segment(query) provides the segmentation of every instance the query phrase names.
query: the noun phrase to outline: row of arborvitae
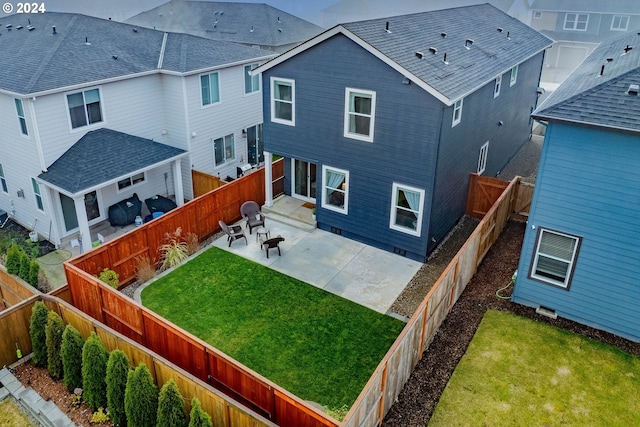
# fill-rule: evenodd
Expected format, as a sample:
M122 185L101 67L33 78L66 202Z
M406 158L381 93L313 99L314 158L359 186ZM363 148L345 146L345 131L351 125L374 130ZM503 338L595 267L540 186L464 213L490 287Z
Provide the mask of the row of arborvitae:
M26 252L15 243L14 243L7 249L6 269L9 274L13 274L18 276L31 285L37 288L38 282L38 278L40 267L37 261L29 257Z
M91 422L99 423L111 420L116 426L134 426L183 427L187 426L187 418L184 407L184 401L176 384L172 379L165 383L159 392L146 365L142 363L133 370L125 353L117 349L108 354L98 335L93 332L85 342L79 331L71 325L65 325L62 319L57 313L48 310L44 303L38 301L33 306L30 327L30 333L33 351L32 363L37 366L46 366L51 377L55 379L63 379L65 385L72 394L71 399L79 404L82 399L94 413ZM212 425L210 417L202 409L198 400L193 398L188 427L206 427Z

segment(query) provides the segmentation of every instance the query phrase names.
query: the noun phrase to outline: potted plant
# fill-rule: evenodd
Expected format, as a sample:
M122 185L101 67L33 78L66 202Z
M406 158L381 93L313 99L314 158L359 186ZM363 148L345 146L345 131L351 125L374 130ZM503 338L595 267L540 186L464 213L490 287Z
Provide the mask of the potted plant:
M312 212L312 218L315 222L316 220L316 208L314 207L311 212Z

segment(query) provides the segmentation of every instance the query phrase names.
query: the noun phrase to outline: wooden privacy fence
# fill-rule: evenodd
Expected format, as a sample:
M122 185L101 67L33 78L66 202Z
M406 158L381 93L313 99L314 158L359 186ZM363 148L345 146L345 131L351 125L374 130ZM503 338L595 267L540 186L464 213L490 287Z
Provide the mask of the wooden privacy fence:
M510 217L516 197L519 176L509 183L503 181L503 191L495 192L499 185L494 179L476 176L471 179L470 192L477 191L475 186L483 186L483 203L488 203L492 193L495 197L486 214L474 231L431 289L379 365L345 418L342 425L346 427L379 426L397 397L423 353L432 341L437 330L473 276L489 248L499 236ZM469 200L475 198L470 193Z
M0 265L0 302L4 303L4 307L9 307L19 303L35 295L39 295L41 292L37 289L31 286L16 276L8 274L4 266Z
M207 193L215 189L227 184L227 182L223 181L219 177L208 174L200 171L192 170L192 178L194 197L198 197Z
M16 353L15 343L19 343L23 356L32 351L29 333L29 325L32 307L39 300L43 301L49 309L58 313L66 324L70 324L80 331L85 340L93 331L99 336L108 352L118 348L125 353L134 367L142 363L146 364L159 388L170 379L174 380L185 400L186 410L190 411L192 397L198 398L204 410L211 416L214 426L225 427L247 426L256 427L275 427L276 425L212 388L202 381L154 352L136 343L90 317L76 308L58 298L47 295L38 295L20 303L0 314L0 364L8 365L18 360Z

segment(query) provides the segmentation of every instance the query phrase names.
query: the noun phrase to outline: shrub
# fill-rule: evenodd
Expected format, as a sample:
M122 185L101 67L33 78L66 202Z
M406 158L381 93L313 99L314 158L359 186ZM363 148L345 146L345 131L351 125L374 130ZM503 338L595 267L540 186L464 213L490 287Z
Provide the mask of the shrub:
M65 325L61 317L55 311L49 311L48 316L48 320L45 331L46 333L47 359L47 366L50 376L54 379L61 379L63 376L63 366L61 356L61 351L62 337L65 327Z
M106 373L107 353L99 337L93 331L83 346L82 355L82 371L83 399L94 412L100 407L106 407L106 385L105 381Z
M158 390L146 365L142 363L133 371L129 371L125 393L125 411L128 425L139 427L154 427L157 419L158 397Z
M99 424L106 423L110 418L109 414L105 413L103 408L101 406L97 411L93 413L91 419L90 418L90 423L95 424Z
M190 421L187 427L212 427L212 422L210 416L202 410L199 400L196 398L192 398L192 408L190 414Z
M21 249L20 254L20 269L18 275L22 280L28 281L29 277L30 265L30 261L31 261L27 254L23 251Z
M107 403L109 410L109 416L115 425L126 425L126 418L124 400L128 374L131 369L129 359L123 351L116 349L109 356L107 364L106 377Z
M82 353L84 342L83 338L78 330L69 323L65 328L62 337L61 353L64 375L63 377L65 386L71 393L82 387Z
M156 270L148 256L138 258L138 264L136 268L136 278L140 283L144 283L152 279L156 274Z
M187 245L181 238L181 229L179 226L174 233L165 233L165 241L167 242L159 247L161 263L160 270L165 270L177 266L188 257L187 250Z
M28 275L27 282L32 286L38 288L39 278L40 266L38 262L34 259L33 258L30 262L29 274Z
M18 275L20 271L21 251L17 244L14 242L7 251L6 269L9 274Z
M99 273L98 278L103 282L116 289L118 288L119 282L119 275L115 271L108 268L104 268L104 270Z
M199 240L197 234L191 232L186 234L185 239L187 255L192 255L197 252L200 248Z
M32 363L36 366L42 367L47 365L46 327L48 320L48 310L44 303L40 301L37 301L32 308L32 314L30 322L30 336L32 344L33 357L32 358Z
M160 391L158 401L157 427L187 427L187 422L186 415L184 411L184 400L174 380L170 379L163 386Z

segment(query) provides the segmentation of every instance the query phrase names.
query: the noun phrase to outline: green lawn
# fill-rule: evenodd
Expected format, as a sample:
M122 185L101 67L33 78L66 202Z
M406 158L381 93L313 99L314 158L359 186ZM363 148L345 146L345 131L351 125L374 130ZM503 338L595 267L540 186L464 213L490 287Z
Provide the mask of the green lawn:
M142 290L142 301L145 306L197 336L303 399L314 401L334 409L353 403L378 364L404 326L403 322L379 313L218 248L213 247Z
M640 358L625 353L615 348L551 326L513 315L490 310L485 315L465 355L457 367L436 407L429 426L623 426L640 425Z

